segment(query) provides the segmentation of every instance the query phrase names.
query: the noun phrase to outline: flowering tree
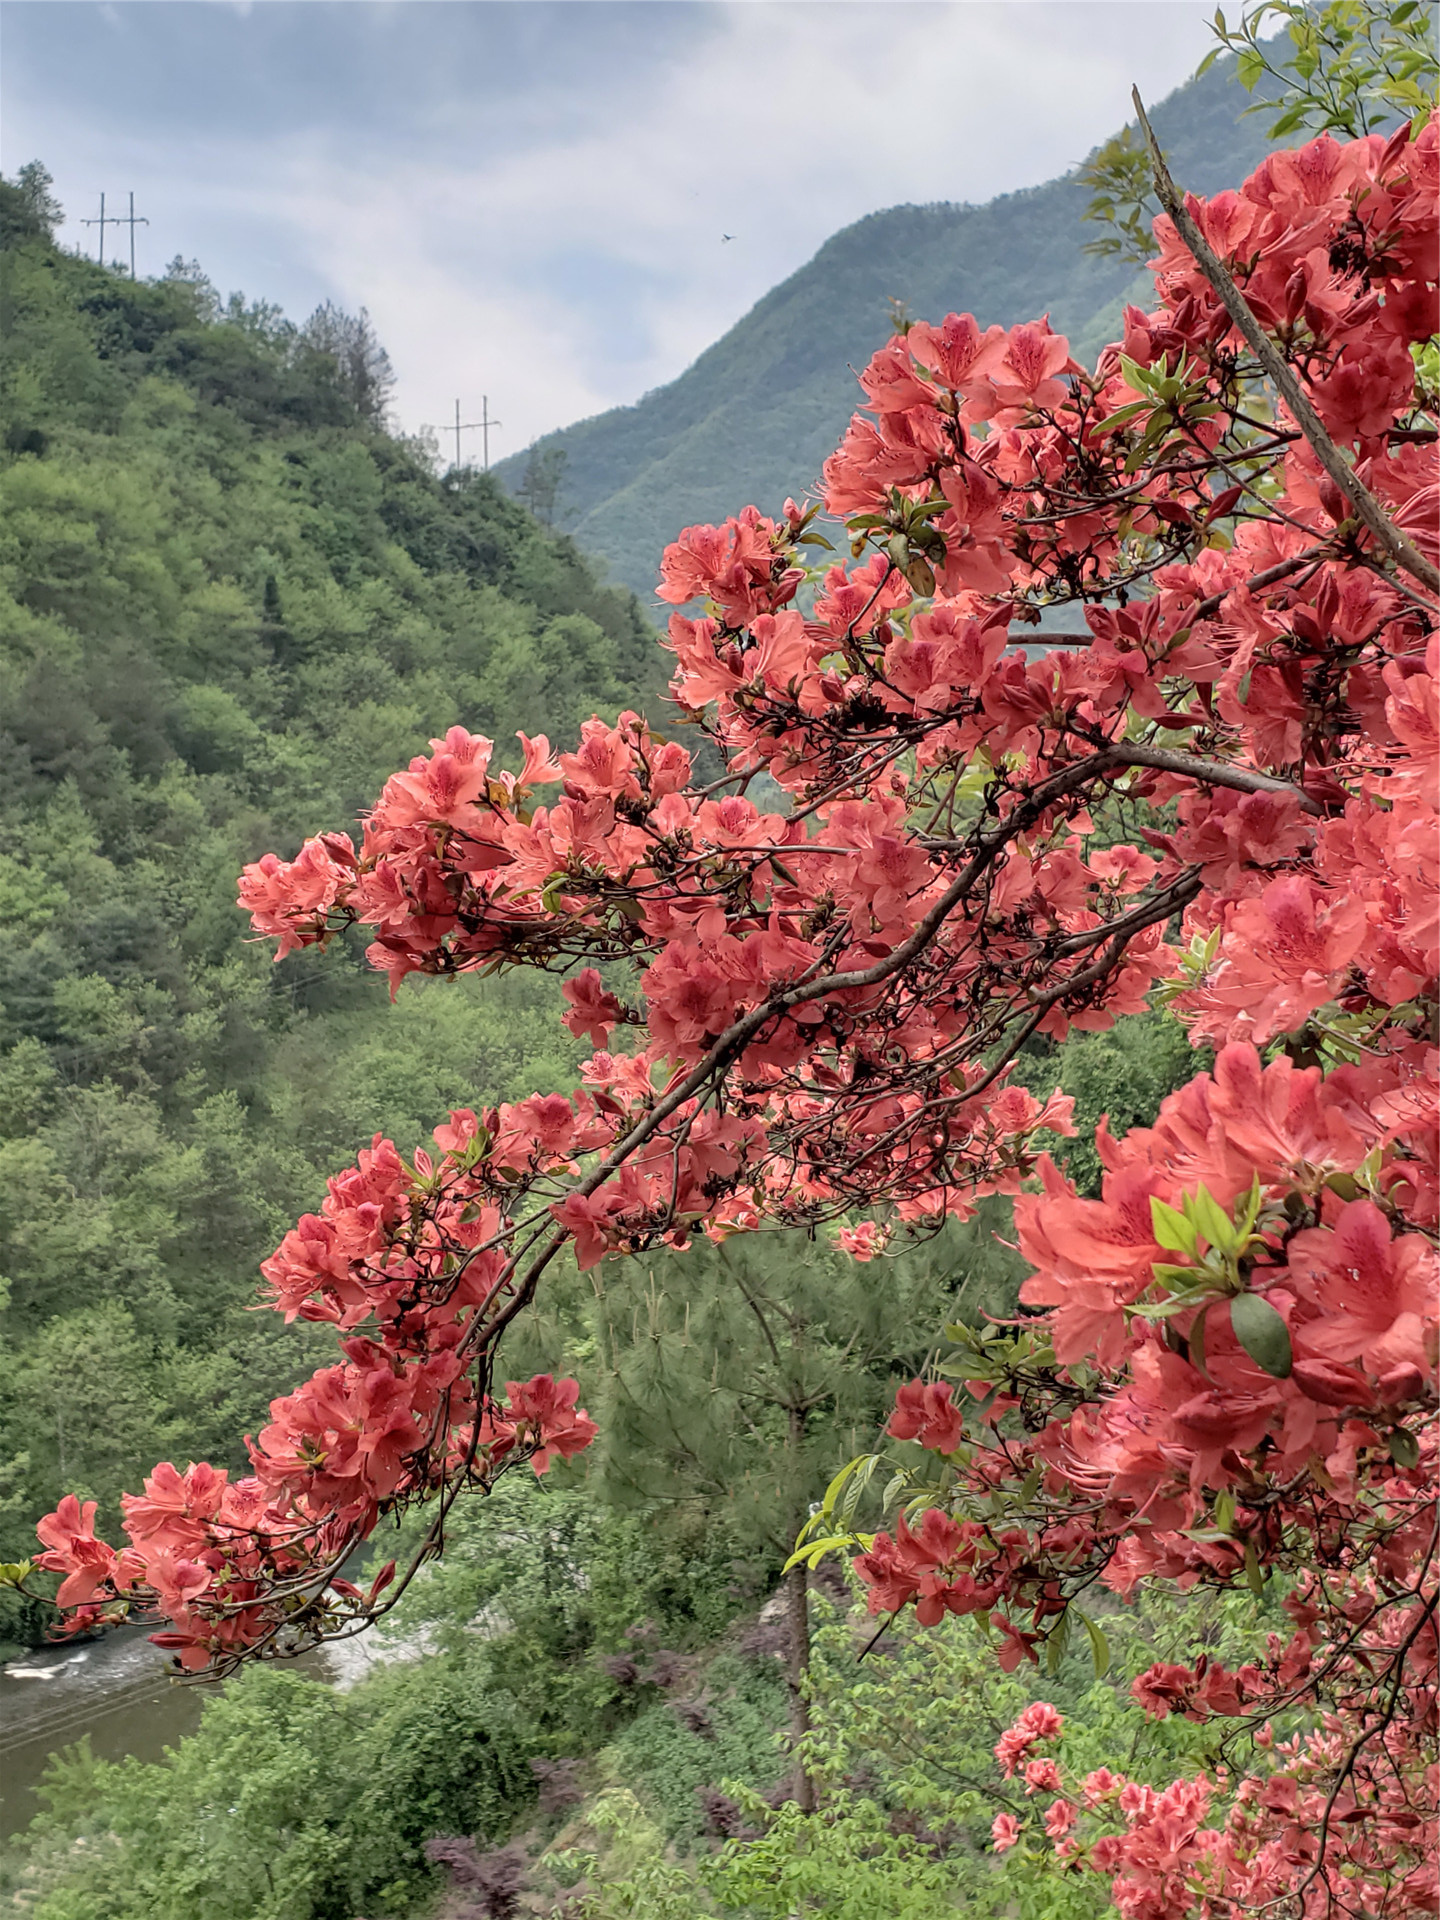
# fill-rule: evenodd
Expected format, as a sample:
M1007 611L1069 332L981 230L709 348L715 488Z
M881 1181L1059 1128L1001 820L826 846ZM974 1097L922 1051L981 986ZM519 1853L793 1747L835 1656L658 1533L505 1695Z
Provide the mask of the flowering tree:
M587 723L573 752L523 737L519 772L497 771L490 742L455 729L386 785L357 844L332 834L246 869L240 899L280 955L362 923L390 980L525 965L565 972L566 1024L595 1043L578 1091L450 1117L411 1162L378 1137L262 1268L276 1310L336 1326L343 1356L273 1408L244 1479L162 1465L124 1509L129 1546L113 1551L72 1496L40 1528L73 1627L158 1608L183 1666L208 1673L358 1628L395 1598L345 1581L342 1566L386 1512L432 1499L431 1554L458 1492L591 1439L573 1381L493 1384L500 1342L564 1247L586 1268L612 1254L777 1224L841 1222L840 1241L861 1261L996 1192L1014 1193L1030 1316L969 1338L949 1379L906 1388L890 1430L929 1451L889 1532L853 1531L872 1460L840 1477L807 1552L849 1544L876 1613L974 1614L997 1633L1002 1666L1059 1654L1088 1589L1287 1579L1292 1633L1255 1667L1158 1668L1140 1686L1148 1708L1275 1728L1264 1764L1184 1782L1158 1800L1116 1778L1072 1792L1049 1758L1047 1832L1066 1858L1113 1875L1120 1908L1144 1917L1289 1899L1298 1911L1432 1911L1435 1465L1437 567L1434 318L1440 131L1435 122L1271 156L1239 192L1183 201L1160 167L1155 300L1087 372L1044 320L1002 330L960 314L895 335L860 376L866 402L824 472L824 506L849 529L852 556L806 587L819 507L689 529L662 560L680 713L709 732L725 771L697 785L687 751L633 714ZM1027 1039L1107 1026L1160 993L1216 1057L1147 1127L1102 1140L1104 1196L1081 1199L1041 1149L1071 1125L1066 1099L1035 1100L1014 1078ZM1058 1729L1035 1720L1001 1742L1010 1768ZM1076 608L1073 632L1033 631L1053 607Z

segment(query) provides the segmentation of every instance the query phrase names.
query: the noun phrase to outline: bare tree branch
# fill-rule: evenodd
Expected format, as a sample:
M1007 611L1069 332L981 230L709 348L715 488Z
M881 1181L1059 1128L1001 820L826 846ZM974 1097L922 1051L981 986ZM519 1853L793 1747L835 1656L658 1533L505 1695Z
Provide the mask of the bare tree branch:
M1319 817L1325 812L1321 804L1295 784L1260 772L1204 759L1181 751L1124 743L1116 746L1111 753L1117 763L1166 771L1192 778L1206 785L1225 787L1240 791L1282 794L1294 798L1305 812Z

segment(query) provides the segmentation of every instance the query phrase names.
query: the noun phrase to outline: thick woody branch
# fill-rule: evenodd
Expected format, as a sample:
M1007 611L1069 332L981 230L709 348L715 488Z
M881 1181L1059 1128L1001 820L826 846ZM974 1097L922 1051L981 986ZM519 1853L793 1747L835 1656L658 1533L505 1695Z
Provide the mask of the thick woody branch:
M1224 787L1243 792L1263 792L1292 797L1303 811L1320 818L1325 812L1320 803L1294 783L1266 773L1170 749L1150 747L1137 743L1117 742L1070 769L1063 787L1058 775L1044 790L1051 800L1114 771L1129 767L1146 767L1183 776L1205 786ZM950 850L969 843L935 838L921 841L936 850Z
M1245 583L1250 592L1254 593L1284 580L1307 567L1315 567L1331 556L1326 545L1318 545L1251 576ZM1094 647L1097 637L1091 632L1023 631L1012 637L1012 644L1050 648L1059 646ZM1208 596L1197 603L1189 616L1192 622L1211 618L1222 607L1228 590ZM1391 584L1414 597L1413 590L1391 579Z
M1113 749L1113 758L1121 764L1155 769L1191 778L1204 785L1226 787L1237 791L1272 793L1292 797L1308 814L1323 816L1324 809L1313 797L1291 782L1256 771L1212 761L1180 751L1126 743Z
M1328 475L1350 502L1358 518L1399 567L1424 584L1433 593L1440 594L1440 570L1427 560L1393 522L1371 490L1345 460L1294 374L1266 334L1237 285L1184 204L1184 198L1167 169L1137 87L1131 94L1148 147L1157 195L1195 261L1280 394Z
M1179 880L1125 915L1096 927L1068 937L1059 943L1058 952L1062 955L1079 953L1098 944L1102 939L1120 935L1130 937L1170 918L1193 900L1201 890L1202 880L1199 870L1192 870Z

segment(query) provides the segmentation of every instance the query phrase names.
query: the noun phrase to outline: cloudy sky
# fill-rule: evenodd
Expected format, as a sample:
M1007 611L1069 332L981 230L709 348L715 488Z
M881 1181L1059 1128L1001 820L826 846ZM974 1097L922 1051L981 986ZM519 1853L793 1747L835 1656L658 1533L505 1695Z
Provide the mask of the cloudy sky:
M0 168L42 158L68 211L63 240L94 250L99 194L136 197L139 272L158 273L174 255L197 258L220 289L273 300L299 319L325 298L369 310L398 371L398 411L405 427L444 423L457 396L474 419L484 394L503 424L493 455L666 382L837 229L872 210L906 201L981 200L1060 174L1126 119L1131 80L1154 100L1185 79L1205 50L1212 0L239 0L5 0L0 7Z

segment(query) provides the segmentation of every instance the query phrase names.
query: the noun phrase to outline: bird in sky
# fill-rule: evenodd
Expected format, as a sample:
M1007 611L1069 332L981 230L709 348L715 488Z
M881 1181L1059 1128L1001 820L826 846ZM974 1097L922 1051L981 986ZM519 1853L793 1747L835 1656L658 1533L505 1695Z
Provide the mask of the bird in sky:
M734 235L727 233L722 233L721 238L721 243L724 244L729 242L734 239Z

